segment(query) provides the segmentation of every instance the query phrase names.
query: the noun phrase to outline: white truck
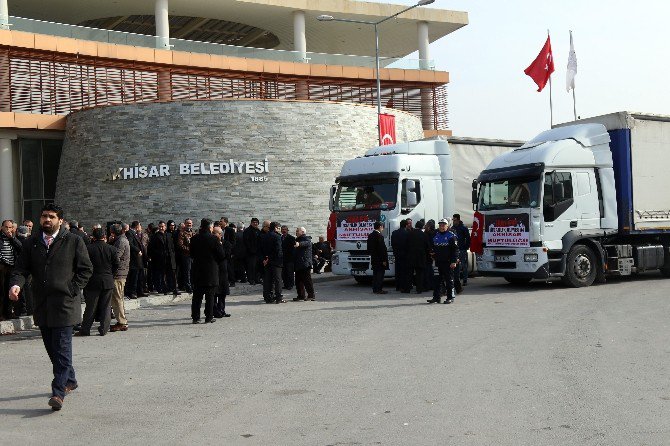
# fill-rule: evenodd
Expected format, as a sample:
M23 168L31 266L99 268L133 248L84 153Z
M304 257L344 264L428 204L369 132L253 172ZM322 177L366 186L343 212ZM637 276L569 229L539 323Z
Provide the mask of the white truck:
M670 276L670 177L667 166L670 159L670 117L620 112L568 123L544 132L517 149L494 159L473 183L472 200L476 207L473 237L481 237L481 249L476 262L480 275L504 277L510 283L526 283L534 279L552 280L560 279L572 287L590 286L594 281L603 282L608 275L625 276L648 270L660 270L664 276Z
M390 234L399 227L401 219L411 218L415 222L420 220L439 219L460 212L466 225L472 222L471 185L473 180L490 161L500 154L519 146L522 142L512 141L461 139L455 138L450 141L439 138L435 138L377 147L367 151L365 155L345 162L331 192L330 204L332 232L335 239L335 247L331 260L333 274L352 276L359 282L371 277L370 260L366 244L367 237L372 230L374 221L379 220L385 223L384 235L388 250L390 267L386 274L387 278L395 274L394 261L390 246Z

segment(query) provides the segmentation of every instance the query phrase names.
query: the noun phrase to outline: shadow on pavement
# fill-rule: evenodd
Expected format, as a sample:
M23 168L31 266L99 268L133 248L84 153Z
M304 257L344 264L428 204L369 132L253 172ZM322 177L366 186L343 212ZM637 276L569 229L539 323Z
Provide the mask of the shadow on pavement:
M38 394L25 395L10 397L6 397L0 398L0 402L16 401L21 400L37 398L45 398L47 399L52 395L48 393L40 393Z

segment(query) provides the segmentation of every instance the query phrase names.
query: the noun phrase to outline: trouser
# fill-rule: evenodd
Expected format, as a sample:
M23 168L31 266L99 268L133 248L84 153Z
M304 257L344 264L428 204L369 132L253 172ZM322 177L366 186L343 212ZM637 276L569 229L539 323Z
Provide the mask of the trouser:
M163 265L157 265L152 262L151 273L153 286L153 290L158 293L162 293L166 291L165 275L166 269Z
M411 289L412 285L412 280L416 286L417 292L423 292L426 288L424 282L425 268L416 266L408 266L408 285L407 289Z
M166 266L165 271L165 279L166 287L165 291L171 291L173 292L177 290L176 277L176 270L172 270L171 266Z
M200 320L200 309L202 304L203 296L205 299L205 307L204 314L207 321L213 319L214 295L217 287L202 287L196 286L193 293L192 300L191 316L193 320Z
M145 268L140 267L137 271L138 271L138 276L136 286L136 294L139 295L145 294L147 290L147 277L145 272Z
M234 263L232 258L230 258L226 260L227 264L227 270L228 282L231 284L235 284L236 280L235 276Z
M449 263L437 263L438 273L434 278L433 291L433 299L440 300L441 296L442 285L444 282L447 292L447 300L455 298L454 281L454 276L455 270L452 270Z
M93 290L84 289L84 293L86 305L80 332L84 334L89 334L96 317L100 322L99 333L104 336L109 331L111 320L111 304L113 289Z
M246 266L246 271L248 282L252 285L256 283L257 279L257 267L258 257L254 254L250 254L252 255L247 255L246 260L247 261Z
M384 277L385 273L385 269L383 268L375 268L374 270L373 268L372 286L373 292L377 292L382 291Z
M125 285L124 294L129 297L137 295L137 284L139 276L139 269L130 269L129 270Z
M215 302L213 312L214 310L214 316L217 317L222 317L225 313L225 308L226 294L222 293L215 293L214 298Z
M424 271L423 290L429 290L433 289L434 280L434 270L432 260L431 262L427 262L427 265Z
M8 296L9 288L9 281L11 273L13 267L0 262L0 318L8 319L12 317L12 311L13 303L9 300Z
M298 298L314 298L315 296L312 279L311 278L311 268L308 269L295 270L295 284L297 291Z
M319 273L326 263L327 259L326 259L322 257L317 257L317 259L315 263L314 264L314 271L315 273Z
M114 279L114 287L112 299L112 308L116 317L118 324L123 325L127 325L128 323L125 315L124 298L124 288L126 279Z
M407 260L403 257L395 256L395 271L396 289L402 291L411 289L411 284L407 282L409 282L408 274L409 275Z
M75 372L72 363L72 344L73 326L66 327L40 327L43 342L53 366L52 395L64 399L65 395L65 387L69 384L76 384Z
M286 289L292 289L295 284L294 275L294 262L287 262L283 264L282 275L283 284Z
M458 276L463 283L467 283L468 275L468 250L459 250L459 261L460 259L459 268L459 274Z
M242 257L240 258L236 256L234 259L234 269L235 277L236 281L243 282L247 282L247 276L245 268L246 262L246 258Z
M191 274L192 260L189 256L181 256L181 265L180 269L181 283L184 290L188 292L192 292L191 278Z
M33 315L33 303L32 280L32 275L26 281L21 291L20 298L20 302L24 302L27 315Z
M282 267L274 266L269 264L264 267L263 292L264 301L269 302L274 300L278 301L282 299Z

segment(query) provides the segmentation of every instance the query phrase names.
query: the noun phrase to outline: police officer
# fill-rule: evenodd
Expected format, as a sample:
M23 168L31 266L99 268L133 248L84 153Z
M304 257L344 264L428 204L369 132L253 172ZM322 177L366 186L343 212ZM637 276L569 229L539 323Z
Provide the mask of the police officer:
M454 273L457 266L458 254L457 237L453 233L449 231L450 221L444 217L438 224L438 229L433 238L432 249L432 256L438 269L433 288L433 299L426 301L429 303L440 303L441 299L441 285L443 280L446 284L447 292L447 297L444 303L449 304L453 302L455 296L454 283Z

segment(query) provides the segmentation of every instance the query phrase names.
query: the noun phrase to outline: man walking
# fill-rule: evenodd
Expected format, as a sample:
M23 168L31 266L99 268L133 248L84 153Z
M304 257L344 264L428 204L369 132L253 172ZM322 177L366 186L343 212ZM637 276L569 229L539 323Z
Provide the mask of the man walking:
M380 221L376 221L374 224L374 228L373 232L369 234L367 241L367 249L370 254L371 260L371 265L373 273L373 279L372 283L373 293L378 294L387 294L387 292L382 289L385 272L388 267L388 253L386 245L384 241L384 237L381 232L384 230L384 224Z
M198 234L194 235L191 240L189 253L193 260L192 269L192 278L194 289L192 300L191 316L193 324L200 324L200 310L204 295L205 301L205 323L212 323L216 321L213 315L214 305L214 295L219 286L219 263L225 261L225 257L222 244L212 233L213 229L213 222L209 219L202 219Z
M111 314L111 300L115 284L114 275L118 272L119 262L116 249L105 242L102 228L95 228L92 233L93 241L86 247L93 267L93 272L91 277L83 291L86 305L80 331L74 336L89 336L95 318L101 322L98 329L99 335L104 336L110 330Z
M429 303L440 303L441 299L442 282L445 281L447 292L447 297L444 303L449 304L453 302L455 294L454 285L454 271L457 265L458 257L457 237L453 233L449 231L449 220L445 218L439 221L438 229L433 238L433 255L438 271L433 284L433 299L426 301Z
M125 315L124 296L125 283L129 272L130 256L130 247L129 242L123 230L122 224L115 224L110 227L113 240L113 244L116 251L118 263L118 268L114 275L114 288L112 296L112 308L118 322L110 328L110 332L127 331L128 327L128 322Z
M7 319L20 316L21 310L13 311L14 303L8 300L8 293L11 274L17 262L17 260L22 249L22 243L15 237L14 228L14 222L11 220L3 220L0 232L0 294L0 320Z
M73 326L81 322L81 305L78 298L80 290L86 285L92 273L92 267L83 239L61 228L63 221L63 209L51 202L42 208L40 219L40 230L26 241L10 280L9 298L14 301L18 299L20 291L29 275L33 275L34 322L39 326L45 347L53 366L52 396L48 404L54 411L62 408L65 395L78 387L72 362L72 344Z

